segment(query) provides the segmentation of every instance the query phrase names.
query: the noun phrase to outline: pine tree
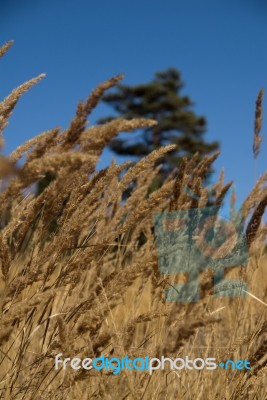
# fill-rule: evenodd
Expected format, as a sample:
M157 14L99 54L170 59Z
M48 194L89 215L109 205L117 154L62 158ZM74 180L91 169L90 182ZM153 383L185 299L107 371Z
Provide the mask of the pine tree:
M117 114L116 116L103 118L97 122L103 123L111 120L118 116L128 119L139 117L151 118L157 120L158 125L144 130L140 134L138 138L135 137L134 142L129 139L116 139L111 142L110 147L118 155L142 157L148 154L155 149L163 145L170 144L177 144L177 149L169 154L163 161L162 180L178 165L183 156L190 156L198 152L200 158L209 153L219 148L218 142L207 143L204 139L204 135L206 130L206 121L204 117L196 115L192 110L193 104L188 96L182 96L180 92L184 85L181 79L180 73L175 68L170 68L165 71L156 73L154 79L147 83L134 86L130 86L119 84L113 92L107 94L103 97L103 101L107 104L113 107Z

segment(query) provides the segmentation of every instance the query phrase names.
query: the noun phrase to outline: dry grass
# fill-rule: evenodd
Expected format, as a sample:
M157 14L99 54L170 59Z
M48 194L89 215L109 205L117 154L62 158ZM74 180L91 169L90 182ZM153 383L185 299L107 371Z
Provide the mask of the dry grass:
M153 216L156 211L199 208L208 204L209 194L202 181L205 173L218 154L206 158L199 163L196 157L186 160L159 189L148 196L148 189L158 170L153 164L173 147L160 148L133 166L128 163L117 165L113 162L108 168L96 172L96 164L105 146L121 131L129 131L154 124L154 121L139 119L130 121L119 119L98 127L86 127L87 118L105 90L115 84L122 76L118 76L99 86L85 101L80 103L69 128L62 132L58 128L41 134L19 147L9 157L0 159L2 186L0 194L1 221L0 240L0 291L1 295L0 340L0 399L200 399L266 399L267 298L266 277L267 258L265 251L266 226L262 219L267 201L266 174L260 178L243 205L243 212L247 221L247 236L250 254L249 266L229 272L248 281L250 296L233 299L215 299L211 294L211 276L208 272L202 276L203 299L197 303L170 303L165 301L164 292L166 286L178 277L160 275L153 229ZM94 357L104 354L111 357L165 356L205 356L251 360L252 371L183 371L179 372L155 371L152 376L144 372L124 371L115 377L111 372L60 370L54 369L54 358L57 353L63 353L65 357ZM0 105L0 131L2 132L20 96L41 78L37 77L16 89ZM223 175L213 187L213 201L220 206L231 184L224 184ZM30 189L49 172L56 177L37 198ZM130 197L123 203L122 198L124 192L133 182L137 183ZM186 186L198 194L198 199L193 199L181 189ZM18 168L16 164L21 157L26 157L22 167ZM9 48L8 44L0 50L0 57Z

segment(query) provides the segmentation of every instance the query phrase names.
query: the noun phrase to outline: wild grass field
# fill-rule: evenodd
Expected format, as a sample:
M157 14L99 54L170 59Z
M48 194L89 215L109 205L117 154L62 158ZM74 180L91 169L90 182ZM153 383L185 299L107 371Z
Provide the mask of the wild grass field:
M138 119L128 120L118 119L100 126L87 127L88 117L107 89L115 85L122 77L117 76L99 85L84 102L80 102L68 128L62 131L56 128L38 135L20 146L9 155L0 159L1 176L0 285L1 314L0 319L0 399L175 399L210 400L256 399L263 400L267 398L267 320L266 316L267 296L266 273L267 264L266 241L267 226L263 219L267 201L267 173L260 177L241 207L246 221L246 234L249 251L249 265L234 268L227 274L248 282L248 296L214 298L212 290L212 274L210 270L201 274L202 299L195 303L167 302L165 296L165 287L178 282L181 277L160 274L153 224L153 217L156 212L202 208L208 205L210 198L205 182L205 174L220 153L208 156L199 162L196 156L186 160L170 175L161 188L149 194L149 188L160 167L154 164L174 147L168 146L158 149L132 166L128 161L119 166L113 161L109 167L97 171L96 166L104 148L120 132L129 132L155 124L152 120ZM252 370L178 371L158 370L151 375L144 371L123 371L115 376L111 371L55 370L54 359L59 352L66 357L98 357L103 354L109 357L162 357L206 357L217 357L221 359L248 359ZM39 76L13 90L0 104L0 123L1 145L4 146L3 132L20 96L40 80ZM222 205L232 183L224 183L223 172L212 188L212 202L218 206ZM37 196L35 186L48 175L54 177ZM260 124L262 104L257 104L256 125ZM191 198L184 190L186 186L196 193L199 198ZM131 195L123 202L123 193L132 186ZM0 49L1 57L12 43L8 43ZM235 206L234 194L231 200L232 211Z

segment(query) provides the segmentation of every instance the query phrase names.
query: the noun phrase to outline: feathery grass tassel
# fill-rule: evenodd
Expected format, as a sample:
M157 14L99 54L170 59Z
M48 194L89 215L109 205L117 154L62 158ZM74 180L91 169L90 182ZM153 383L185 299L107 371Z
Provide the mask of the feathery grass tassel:
M255 120L254 127L253 148L253 153L255 160L258 156L260 151L260 148L263 138L264 137L260 136L260 132L262 127L262 111L263 93L263 89L260 89L260 90L257 97L256 103Z

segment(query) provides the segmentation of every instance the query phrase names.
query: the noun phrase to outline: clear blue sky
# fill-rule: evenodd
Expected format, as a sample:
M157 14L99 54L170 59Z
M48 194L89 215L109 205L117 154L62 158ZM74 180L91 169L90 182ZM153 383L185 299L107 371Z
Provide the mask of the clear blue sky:
M20 101L5 133L6 143L5 152L9 152L26 139L55 126L66 127L74 113L78 100L83 99L99 83L117 73L124 72L126 76L124 82L128 84L145 83L153 77L154 72L172 66L180 70L185 86L182 94L188 94L195 103L195 112L208 118L207 140L220 140L222 153L215 165L217 172L224 166L227 180L235 179L239 203L248 194L258 176L266 170L267 136L263 142L261 154L255 164L252 155L252 138L256 95L260 87L267 88L267 5L265 0L137 0L133 1L109 0L0 0L0 22L1 44L10 39L16 40L14 46L0 62L0 93L1 99L17 85L43 72L47 73L47 77ZM91 117L91 123L112 111L102 104ZM103 167L110 159L110 153L105 151L100 162ZM264 120L262 133L266 133L266 124ZM266 100L264 106L266 112Z

